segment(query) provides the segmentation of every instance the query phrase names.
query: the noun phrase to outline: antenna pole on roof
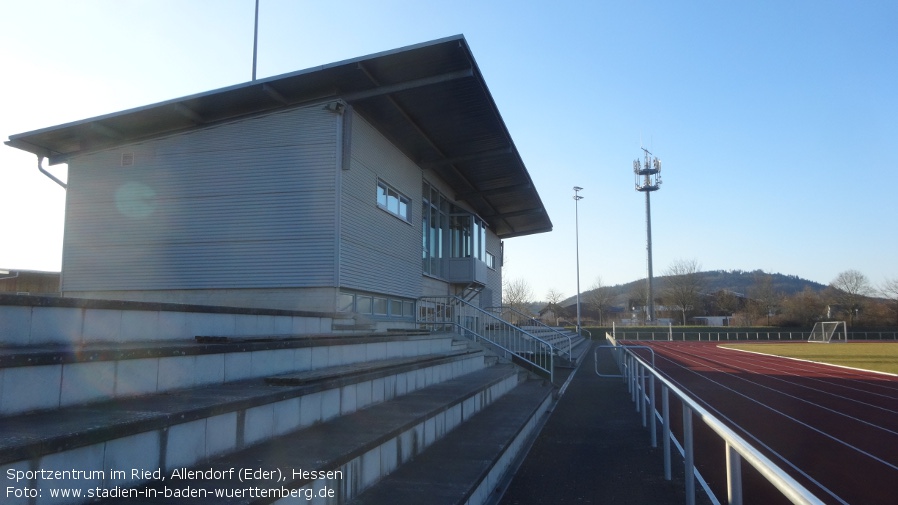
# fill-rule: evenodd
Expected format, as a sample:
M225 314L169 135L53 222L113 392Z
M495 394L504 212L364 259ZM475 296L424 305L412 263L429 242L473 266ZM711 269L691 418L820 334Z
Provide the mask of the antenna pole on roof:
M255 81L256 79L257 54L258 26L259 0L255 0L255 12L254 35L253 57L252 72L252 80Z

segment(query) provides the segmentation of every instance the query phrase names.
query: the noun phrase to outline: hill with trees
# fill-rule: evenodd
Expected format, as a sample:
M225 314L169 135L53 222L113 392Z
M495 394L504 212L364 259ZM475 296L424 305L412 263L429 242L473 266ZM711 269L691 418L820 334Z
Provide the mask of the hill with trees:
M767 278L773 290L786 296L790 296L808 289L817 292L821 292L826 289L827 285L801 278L797 276L778 273L767 273L762 270L747 271L739 270L726 271L722 270L698 272L699 282L704 286L703 291L707 293L715 293L719 291L728 291L747 296L753 286ZM643 278L631 282L607 287L603 286L595 286L581 293L581 299L599 289L607 289L610 295L614 297L628 296L632 294L640 294L643 298L647 279ZM654 286L656 291L663 288L671 276L663 275L654 277ZM576 296L570 296L559 303L564 306L576 304Z
M822 320L844 320L851 326L871 328L898 327L898 279L892 279L875 286L861 271L849 270L842 272L828 285L786 274L737 270L700 271L696 260L679 260L653 281L653 296L656 322L687 325L698 324L732 324L744 326L761 325L796 327L808 327ZM621 324L644 324L646 319L647 284L645 278L622 284L606 287L598 281L581 293L581 318L585 324L610 325L611 321ZM556 290L550 290L545 301L535 301L525 279L505 280L503 287L503 303L547 320L571 324L576 318L576 296L565 297Z

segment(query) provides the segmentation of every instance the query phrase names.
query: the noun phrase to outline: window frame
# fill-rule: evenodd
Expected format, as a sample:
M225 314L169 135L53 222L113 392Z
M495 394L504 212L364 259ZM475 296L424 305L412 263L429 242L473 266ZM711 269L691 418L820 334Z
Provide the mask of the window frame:
M411 219L412 199L378 177L376 185L376 196L375 200L378 208L399 219L411 224Z

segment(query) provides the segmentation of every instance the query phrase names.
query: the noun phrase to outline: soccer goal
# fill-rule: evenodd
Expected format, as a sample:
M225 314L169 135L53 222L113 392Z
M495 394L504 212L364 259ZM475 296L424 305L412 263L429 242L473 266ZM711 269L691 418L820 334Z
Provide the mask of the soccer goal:
M844 321L835 321L833 322L817 322L813 328L808 340L809 342L828 343L835 341L847 342L847 336L846 325Z

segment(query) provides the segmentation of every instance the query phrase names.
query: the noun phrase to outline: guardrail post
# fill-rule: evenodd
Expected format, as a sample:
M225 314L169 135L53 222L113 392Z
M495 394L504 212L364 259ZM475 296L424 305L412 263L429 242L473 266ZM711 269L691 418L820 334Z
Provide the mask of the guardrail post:
M683 426L684 436L683 434L684 463L685 469L684 473L686 502L687 505L695 505L695 488L694 465L693 433L692 426L692 410L688 405L684 404L682 409L683 413Z
M634 372L633 380L634 384L633 389L633 396L632 400L635 404L636 412L640 412L640 404L639 395L641 394L639 388L639 383L641 371L641 365L637 360L633 359L633 367L634 365L633 374Z
M550 348L549 351L549 382L555 385L555 354Z
M729 505L742 505L742 488L741 465L741 457L737 451L728 443L726 443L726 457L727 479L727 485L728 501Z
M664 466L664 474L665 480L669 481L672 479L671 470L670 427L669 398L669 391L667 385L662 385L662 435Z
M646 428L645 419L645 366L639 366L639 401L636 405L636 412L642 413L642 427Z
M656 402L655 387L654 374L649 374L649 401L650 405L649 412L649 418L651 425L650 429L651 435L651 444L653 448L657 448L657 439L655 415L656 411Z

